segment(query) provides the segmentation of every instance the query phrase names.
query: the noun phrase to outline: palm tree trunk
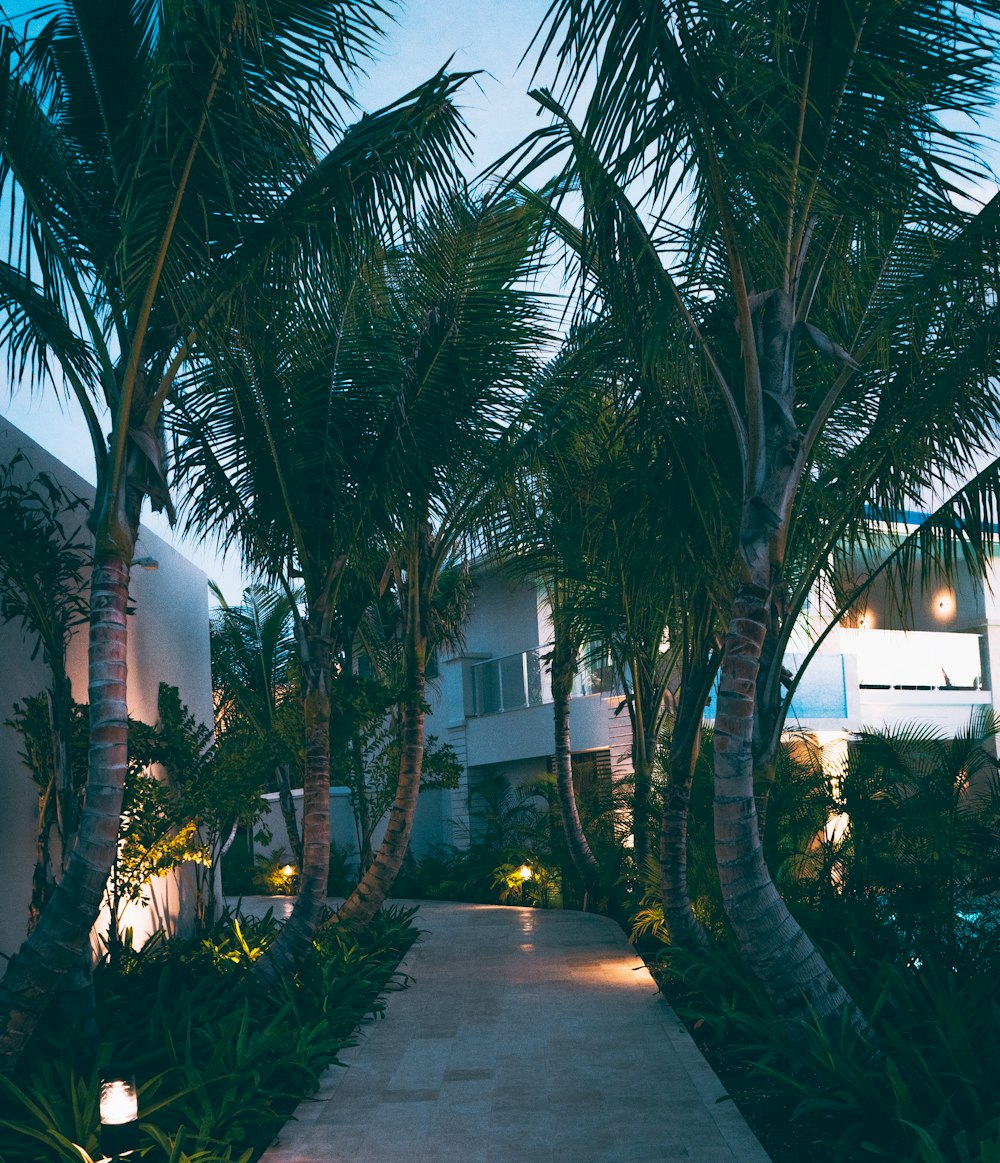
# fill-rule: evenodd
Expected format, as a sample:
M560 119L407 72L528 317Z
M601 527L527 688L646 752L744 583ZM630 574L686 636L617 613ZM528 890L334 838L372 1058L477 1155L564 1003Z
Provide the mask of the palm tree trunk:
M683 722L679 716L670 750L668 779L665 791L660 838L660 859L663 912L672 945L695 951L707 949L708 941L704 928L694 915L688 887L687 856L688 821L692 782L700 748L700 713L695 724Z
M303 793L302 855L298 895L292 912L274 942L254 965L254 979L266 987L293 972L307 958L322 921L327 893L330 850L330 689L332 670L333 645L326 630L325 612L321 602L318 609L311 609L303 633L303 697L306 756Z
M359 877L363 876L370 866L373 858L371 841L374 827L371 817L371 807L367 793L364 751L361 739L356 735L349 742L349 759L353 780L355 825L358 839L359 867Z
M424 746L423 680L419 684L421 698L407 698L402 707L402 739L399 780L385 835L368 869L337 914L337 923L361 929L372 920L390 893L407 851L419 794Z
M427 649L425 622L430 596L431 579L427 576L430 530L422 529L417 539L419 547L408 567L401 608L403 619L403 677L405 694L401 710L401 743L399 780L385 835L373 860L350 896L338 911L336 923L358 928L369 924L390 893L407 851L419 795L424 748L425 669Z
M76 842L65 875L29 937L11 960L0 984L0 1073L12 1072L44 1009L70 971L80 965L92 926L98 916L107 880L115 856L127 759L126 657L128 592L132 546L126 546L127 553L107 553L95 558L92 576L89 654L90 740L88 789Z
M854 1030L867 1033L867 1021L788 910L774 886L765 863L758 830L752 778L754 705L761 650L767 627L770 590L746 582L737 588L724 648L715 729L715 816L716 852L724 904L744 958L765 987L780 1014L792 1019L814 1015L827 1026L845 1016Z
M80 810L80 796L74 780L73 769L73 701L71 684L64 667L58 673L54 673L51 691L51 707L54 767L57 784L56 802L56 823L61 846L60 876L68 865L79 824Z
M279 804L285 827L290 852L296 864L301 868L303 860L302 843L293 798L288 764L279 764L275 769L275 776L278 788Z
M656 744L654 724L656 720L656 712L653 706L653 693L644 668L639 657L633 657L630 663L633 679L633 696L628 708L632 718L632 762L634 777L632 834L633 838L633 854L636 865L642 876L649 851L649 797Z
M633 761L634 783L633 808L633 852L636 865L640 870L644 868L649 850L649 796L653 763L653 744L640 723L633 728Z
M57 823L55 805L56 789L54 776L45 788L40 791L38 799L38 817L35 848L35 863L32 879L32 889L28 917L28 933L33 930L57 883L51 853L51 839Z
M573 783L570 728L570 698L574 676L576 652L572 636L565 631L562 618L553 611L553 628L554 636L551 666L556 780L562 826L573 867L583 883L585 891L584 909L590 896L600 892L600 869L583 829Z
M704 709L719 666L719 653L714 632L701 651L688 650L681 681L676 717L671 739L660 838L661 885L664 915L672 943L696 952L707 948L707 934L693 913L688 884L688 860L687 839L691 789L701 746Z

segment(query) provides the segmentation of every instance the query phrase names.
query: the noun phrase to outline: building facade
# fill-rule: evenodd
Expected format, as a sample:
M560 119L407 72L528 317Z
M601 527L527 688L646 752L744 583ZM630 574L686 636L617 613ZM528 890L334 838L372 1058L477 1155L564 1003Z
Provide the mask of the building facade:
M132 608L128 640L128 701L130 717L155 725L159 683L177 686L182 700L199 721L212 724L213 710L208 621L207 577L164 541L143 529L137 544L130 591ZM48 688L48 671L30 636L14 623L0 624L0 803L0 873L5 891L0 896L0 953L9 957L25 937L35 856L38 802L37 790L21 759L21 738L6 722L15 703ZM168 877L152 882L149 907L132 906L123 923L134 930L137 943L159 927L170 930L183 923L191 904L191 888L184 877ZM94 489L16 428L0 419L0 463L11 464L19 451L27 459L17 466L21 479L48 472L67 491L91 502ZM73 634L67 660L75 700L87 702L87 626L82 626ZM70 517L70 534L84 521L79 511ZM100 918L95 930L107 930L107 916ZM88 539L84 526L76 540Z
M807 733L823 747L824 765L835 773L852 731L916 722L932 725L947 735L960 731L978 708L990 708L1000 714L1000 696L993 675L1000 679L1000 577L994 567L984 586L962 566L953 584L916 581L905 595L877 579L862 606L831 628L821 595L816 596L792 642L785 664L794 673L820 635L826 633L798 685L786 728ZM477 781L501 773L516 785L548 773L554 749L550 678L544 661L553 635L544 589L490 568L476 570L477 588L460 652L442 657L430 686L427 730L454 748L464 769L460 786L453 791L433 791L422 796L412 845L417 854L436 845L462 845L469 832L469 802ZM575 763L583 767L588 759L613 781L631 773L631 729L628 714L607 673L584 668L571 700L571 744ZM706 723L714 721L714 695L706 707Z

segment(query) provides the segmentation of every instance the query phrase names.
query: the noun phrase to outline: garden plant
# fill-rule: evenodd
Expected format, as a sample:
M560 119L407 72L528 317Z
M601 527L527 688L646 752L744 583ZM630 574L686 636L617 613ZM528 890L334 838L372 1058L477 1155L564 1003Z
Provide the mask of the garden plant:
M900 590L964 574L980 585L995 558L1000 493L1000 201L978 125L997 101L999 23L994 0L551 0L534 44L542 125L474 185L461 176L471 143L457 102L473 77L443 70L387 107L362 116L352 91L391 19L379 0L53 0L23 20L0 22L0 192L10 226L0 243L0 344L11 379L70 392L93 450L97 489L90 507L19 462L0 468L0 619L23 628L46 662L50 685L7 709L40 796L29 936L0 979L0 1157L7 1163L97 1157L96 1082L105 1064L126 1057L139 1073L144 1158L174 1163L250 1163L387 988L415 932L411 914L383 907L390 892L546 907L581 904L629 921L669 997L722 1070L777 1161L1000 1163L1000 914L997 722L985 713L951 739L918 725L855 732L837 772L809 734L792 732L792 700L811 657L877 581ZM409 850L420 788L461 786L457 753L427 734L428 690L438 653L461 654L475 559L542 587L551 610L552 779L521 785L469 768L469 836L418 859ZM217 737L162 686L157 725L130 722L126 705L130 574L145 501L236 553L255 579L238 605L221 600L211 626ZM631 776L588 800L574 769L569 710L576 675L593 664L631 728ZM196 937L134 944L121 910L147 898L149 879L184 864L197 881ZM242 828L226 863L249 886L296 897L287 923L216 915L214 867ZM351 788L359 861L330 846L330 785ZM88 1009L67 1004L90 971L90 932L108 893L113 920ZM65 648L89 622L88 707L72 703ZM256 886L246 837L258 825L264 788L278 792L285 835L260 839ZM810 614L825 624L793 667L790 644Z

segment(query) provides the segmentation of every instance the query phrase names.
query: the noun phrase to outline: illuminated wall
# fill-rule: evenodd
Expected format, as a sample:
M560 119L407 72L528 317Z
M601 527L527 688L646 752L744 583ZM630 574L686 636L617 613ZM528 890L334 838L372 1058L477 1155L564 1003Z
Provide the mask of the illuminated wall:
M212 698L208 628L208 596L206 576L161 539L142 531L135 556L157 562L157 569L134 567L130 595L134 613L129 621L128 697L130 716L152 723L156 722L158 685L161 681L177 686L182 699L201 721L212 722ZM5 722L15 702L47 688L47 670L40 658L31 659L34 644L16 626L0 625L0 815L0 874L5 891L0 896L0 953L11 955L24 939L34 858L37 800L35 786L19 758L20 738ZM18 430L0 420L0 462L9 463L20 449L32 463L25 476L47 471L68 490L89 500L94 495L91 487ZM151 907L133 910L126 922L136 929L137 939L163 925L173 925L186 914L191 892L184 879L156 881ZM75 699L87 702L87 634L84 626L72 640L68 661ZM79 513L70 519L73 529L83 520Z

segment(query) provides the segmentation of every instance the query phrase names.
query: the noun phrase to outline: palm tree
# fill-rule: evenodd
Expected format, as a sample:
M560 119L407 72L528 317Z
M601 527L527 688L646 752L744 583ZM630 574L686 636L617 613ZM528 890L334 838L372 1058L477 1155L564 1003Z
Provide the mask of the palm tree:
M332 726L332 737L342 745L341 757L351 789L358 843L360 874L366 873L374 857L372 842L375 831L392 806L397 789L399 770L398 754L401 740L402 628L396 589L389 586L378 601L368 601L353 639L355 656L372 670L370 678L344 670L339 677L336 703L339 731ZM467 561L449 565L438 578L428 620L428 659L443 649L456 653L463 643L464 625L475 588ZM461 770L450 746L432 749L433 737L427 739L422 762L422 787L455 788Z
M424 689L428 646L448 631L435 623L435 600L445 569L471 541L497 491L501 444L516 413L518 398L531 378L541 334L537 309L524 286L536 267L536 217L523 206L509 201L472 202L459 195L430 208L415 229L412 242L393 263L386 350L377 387L382 413L372 468L377 467L386 488L389 567L397 589L401 622L403 684L400 773L384 839L370 867L337 915L340 924L360 925L369 922L388 894L406 853L420 787L424 742Z
M773 727L761 682L776 690L791 590L808 584L789 555L793 539L813 506L813 557L823 561L846 529L861 525L866 501L889 512L936 480L964 473L991 440L999 409L990 379L996 370L995 228L1000 201L974 215L956 206L953 191L978 170L969 136L940 119L946 108L973 115L986 105L995 82L989 6L975 3L947 12L924 4L811 0L781 9L756 0L717 8L680 0L670 2L558 0L550 10L541 48L555 52L571 93L595 70L596 84L579 131L554 97L538 94L557 122L538 136L549 154L568 144L591 221L610 220L630 259L663 305L646 333L651 346L663 326L683 328L706 373L692 388L711 389L726 407L740 468L738 584L729 613L715 734L717 856L727 910L745 957L783 1012L794 1016L810 1005L821 1021L864 1021L781 901L764 865L754 803L755 741ZM737 348L717 325L725 312L736 319ZM635 212L627 193L644 193L644 218Z
M12 378L27 374L38 384L58 375L76 400L94 448L97 488L90 524L94 537L89 648L91 742L88 793L75 850L62 883L0 985L0 1069L11 1070L52 989L84 948L113 858L126 763L126 647L129 574L142 504L173 512L165 477L161 413L197 338L221 311L227 296L257 261L313 217L328 185L308 148L308 123L333 134L348 102L342 80L370 55L383 12L374 0L328 7L301 0L228 0L177 5L155 0L59 0L31 14L24 39L6 22L0 36L0 185L12 216L0 269L4 343ZM370 142L360 142L359 169L370 165Z
M377 911L405 854L420 782L423 747L423 679L428 643L434 637L432 600L442 570L470 526L471 514L489 476L491 448L501 430L530 330L522 293L510 285L527 272L531 249L530 216L515 207L477 205L457 196L433 202L397 246L375 234L335 225L307 280L255 289L245 305L246 318L205 374L216 376L221 362L226 392L186 398L183 464L204 486L192 502L190 521L207 528L222 510L249 563L285 587L301 578L303 609L295 614L303 690L306 745L302 870L299 899L280 936L257 965L257 975L268 981L296 965L307 952L323 915L329 842L330 714L335 668L349 668L365 608L387 585L394 584L400 609L403 696L399 780L384 843L340 914L343 921L362 925Z
M650 845L650 791L668 722L671 742L666 752L664 806L659 832L664 902L672 942L700 947L704 938L687 898L686 821L704 708L718 666L720 610L731 587L732 530L723 507L709 503L733 484L709 478L713 449L725 446L726 432L705 412L693 420L677 403L677 380L692 374L683 357L642 366L643 335L634 328L634 309L623 329L612 312L571 333L560 355L548 368L532 400L534 470L501 546L509 568L543 578L553 611L553 700L559 768L559 737L568 730L568 693L575 653L586 640L609 652L632 724L634 783L632 815L635 860L643 868ZM625 262L606 263L598 256L604 301L617 293L634 304L635 283ZM576 834L575 803L563 794L563 823L578 872L587 868L586 838ZM564 221L555 224L580 248L584 243Z
M210 625L217 726L221 733L220 744L234 742L240 749L242 762L247 762L249 749L261 756L262 783L276 783L290 851L296 863L301 865L302 853L298 824L292 794L291 767L299 763L297 752L301 723L297 712L298 680L292 669L296 651L291 608L298 598L254 584L244 591L242 605L232 606L213 582L209 587L218 604Z
M560 820L572 866L584 887L584 905L603 893L601 870L583 827L573 779L570 727L570 700L586 632L575 612L579 597L588 580L588 549L595 539L591 524L605 515L604 482L593 449L595 425L602 431L608 417L598 380L597 345L581 332L568 336L558 354L543 369L522 417L526 435L508 450L511 468L504 473L507 489L503 505L495 512L487 530L491 556L509 573L543 586L551 615L553 640L549 660L553 713L554 763Z

